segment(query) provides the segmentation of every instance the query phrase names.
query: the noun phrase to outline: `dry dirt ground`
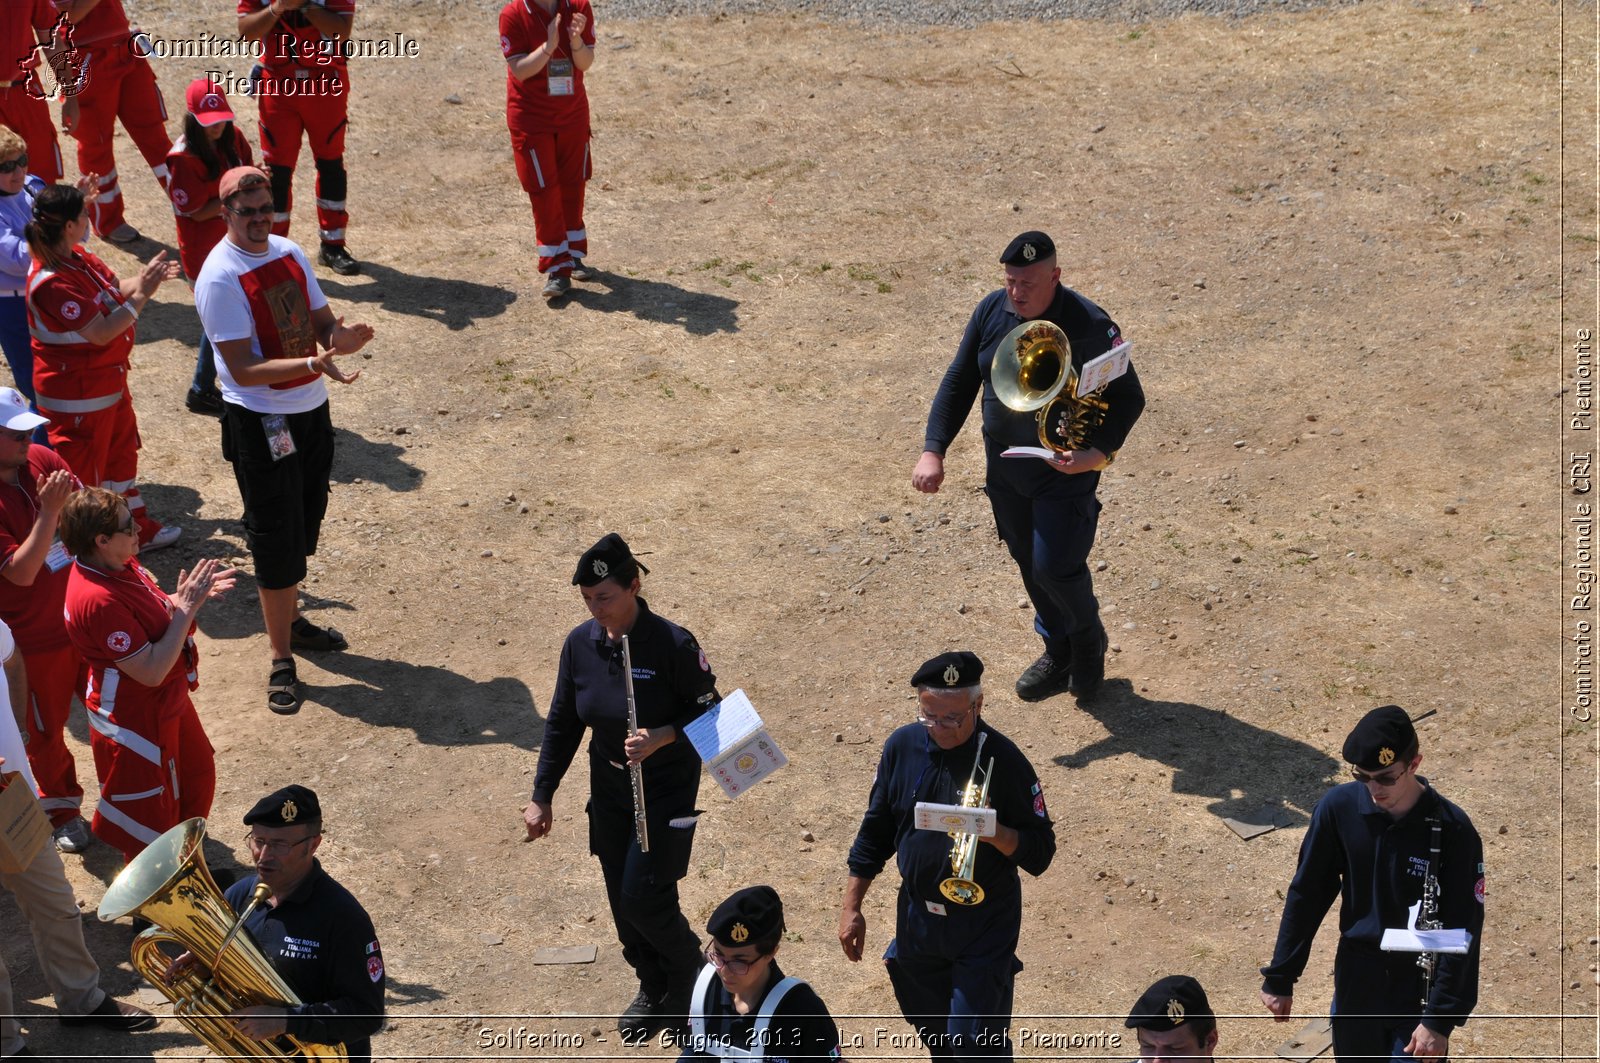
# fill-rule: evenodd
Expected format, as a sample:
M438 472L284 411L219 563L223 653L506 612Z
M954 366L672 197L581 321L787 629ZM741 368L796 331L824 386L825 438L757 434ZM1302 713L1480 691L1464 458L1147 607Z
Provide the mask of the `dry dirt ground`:
M1439 713L1423 725L1425 773L1473 815L1485 839L1490 899L1478 1017L1451 1043L1459 1058L1588 1057L1595 1043L1594 734L1561 711L1559 348L1576 325L1593 324L1593 9L1531 2L1376 3L1291 15L926 29L818 21L805 15L601 22L589 229L604 277L555 310L538 299L530 218L509 159L493 4L413 2L365 5L359 33L418 38L420 59L358 64L349 146L352 247L368 266L360 278L321 278L337 309L378 329L361 380L333 398L341 448L330 520L304 598L349 635L352 651L302 663L309 704L292 720L265 711L266 650L250 585L204 616L201 713L218 751L215 865L236 860L239 814L263 792L293 780L316 787L329 814L323 860L369 907L388 957L391 1021L378 1050L394 1058L663 1055L619 1048L608 1018L631 995L583 828L581 783L562 789L552 838L527 846L520 827L561 638L585 613L568 577L576 554L610 528L646 554L651 605L697 632L725 689L747 689L793 763L735 804L711 790L683 899L692 923L742 884L776 884L790 910L785 966L816 983L861 1057L917 1057L876 1033L905 1037L880 964L843 962L834 935L843 864L885 735L913 714L905 677L932 652L970 646L993 670L987 713L1039 767L1062 846L1048 874L1030 883L1016 1009L1022 1058L1129 1058L1119 1021L1144 985L1172 970L1199 976L1223 1019L1223 1054L1262 1057L1298 1027L1267 1022L1256 993L1310 807L1340 774L1339 743L1360 712L1388 701ZM1091 708L1017 702L1010 683L1037 652L1016 571L993 536L973 427L953 447L945 491L918 497L909 484L929 400L973 304L997 283L996 252L1017 230L1053 231L1068 281L1110 309L1134 344L1150 406L1105 482L1096 577L1114 642L1108 693ZM141 321L135 382L151 510L187 528L181 547L149 559L165 585L198 556L242 556L237 495L212 423L180 409L198 329L185 291L173 284ZM125 1042L63 1033L8 897L0 937L40 1054L197 1055L200 1043L175 1022ZM127 0L158 37L228 32L230 5ZM125 140L119 147L133 222L156 240L171 240L172 220ZM111 989L132 995L127 925L89 925ZM68 863L85 908L95 908L117 860L104 845ZM1330 914L1296 1008L1326 1012L1335 917ZM870 950L889 940L893 874L870 895ZM533 966L535 947L598 944L589 966ZM1244 843L1218 817L1266 810L1282 828ZM203 64L174 58L157 65L170 101ZM295 235L312 232L307 159ZM516 1034L582 1036L566 1053ZM105 257L126 276L136 258L111 247Z

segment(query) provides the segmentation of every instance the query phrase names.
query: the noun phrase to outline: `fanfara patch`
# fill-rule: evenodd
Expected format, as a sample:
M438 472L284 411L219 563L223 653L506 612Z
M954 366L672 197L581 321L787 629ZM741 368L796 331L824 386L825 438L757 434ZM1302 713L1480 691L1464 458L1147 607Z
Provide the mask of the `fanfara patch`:
M592 562L592 569L595 576L602 579L606 578L609 574L610 569L608 563L601 559L596 558Z
M947 685L954 686L960 679L960 674L958 668L953 664L947 666L943 674L944 681Z
M1475 898L1480 905L1485 904L1486 886L1486 882L1484 877L1480 874L1475 884L1474 891Z
M1037 251L1033 244L1029 243L1023 246L1022 252L1024 259L1030 262L1035 260L1037 256Z
M294 823L298 816L298 808L294 801L291 799L285 801L280 811L280 816L284 823Z
M747 927L742 923L735 923L729 934L730 938L737 943L742 943L748 940L750 933Z
M384 974L384 969L381 957L379 954L368 955L366 962L367 972L370 980L375 983L381 980Z
M1175 1026L1181 1025L1184 1021L1186 1016L1185 1009L1181 1002L1175 998L1171 998L1167 1003L1166 1012L1169 1021Z
M1396 757L1394 750L1388 747L1382 747L1379 752L1377 757L1378 763L1382 766L1387 766L1393 763Z
M125 653L131 646L131 636L125 631L116 631L107 636L106 642L109 649L115 653Z

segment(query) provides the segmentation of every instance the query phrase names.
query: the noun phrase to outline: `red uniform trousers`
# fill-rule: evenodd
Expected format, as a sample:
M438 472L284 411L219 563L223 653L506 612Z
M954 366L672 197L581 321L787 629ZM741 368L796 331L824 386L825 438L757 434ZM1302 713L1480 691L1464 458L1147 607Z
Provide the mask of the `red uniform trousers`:
M86 673L84 661L76 648L69 644L56 650L23 655L28 680L28 704L26 708L26 755L38 786L41 804L50 817L53 827L60 827L80 815L83 791L77 780L75 762L63 738L74 695L81 696Z
M343 247L348 222L346 176L343 164L348 116L348 75L344 72L317 69L306 78L263 76L258 96L263 160L269 166L296 169L303 134L317 163L316 202L320 241ZM288 237L292 211L292 185L275 188L273 234ZM314 94L295 91L316 82L327 89Z
M513 131L512 140L519 180L530 199L534 220L540 273L567 273L587 254L587 237L583 214L586 183L592 174L588 129L557 133L533 133Z
M90 828L96 836L122 851L129 862L165 831L189 818L209 816L216 784L214 753L186 688L173 684L152 698L142 698L132 711L116 699L114 690L100 690L100 708L90 712L91 744L102 793ZM133 680L107 669L117 684L132 684ZM108 702L114 706L108 714L103 706Z
M145 545L163 526L147 516L136 482L139 450L142 445L130 392L125 385L122 396L116 404L105 409L87 413L62 413L49 408L50 397L39 396L40 413L50 419L47 429L51 445L83 484L107 489L125 496L131 517L140 524L140 542Z
M90 205L94 232L103 236L124 223L124 204L119 185L113 146L114 124L119 119L165 191L167 168L164 160L173 145L166 131L167 111L150 64L123 45L110 49L90 49L84 90L78 96L80 115L75 132L79 172L99 174L99 192Z
M31 97L21 82L16 82L6 87L0 87L0 123L10 128L23 139L29 160L28 171L48 183L58 183L63 175L62 160L52 118L47 104L42 100Z

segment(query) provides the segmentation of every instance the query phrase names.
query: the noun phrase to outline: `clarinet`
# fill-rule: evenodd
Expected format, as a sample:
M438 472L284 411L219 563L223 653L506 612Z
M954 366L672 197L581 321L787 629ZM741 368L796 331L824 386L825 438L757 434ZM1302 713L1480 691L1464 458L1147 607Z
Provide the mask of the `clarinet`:
M628 768L632 790L633 810L636 838L642 853L649 853L649 847L642 765L629 760ZM621 638L624 665L628 732L630 736L638 730L637 716L629 642L629 637L625 633Z
M1438 872L1441 852L1442 822L1438 815L1432 815L1426 818L1431 828L1430 855L1427 872L1424 879L1421 907L1416 922L1416 930L1437 930L1444 926L1438 916L1439 888ZM1429 1002L1439 954L1431 951L1425 951L1418 954L1417 964L1423 971L1421 1004L1425 1013Z

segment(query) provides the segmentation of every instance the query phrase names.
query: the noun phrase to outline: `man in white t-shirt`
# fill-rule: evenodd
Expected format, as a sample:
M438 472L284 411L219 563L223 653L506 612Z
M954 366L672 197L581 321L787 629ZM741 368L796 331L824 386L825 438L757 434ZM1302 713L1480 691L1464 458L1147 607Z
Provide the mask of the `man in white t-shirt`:
M306 574L306 558L315 552L328 497L334 445L325 377L351 384L361 373L338 368L335 357L360 351L375 334L368 324L347 325L333 314L303 251L289 239L271 235L272 198L268 176L255 167L237 167L224 173L218 191L229 232L211 252L195 283L195 299L203 327L216 352L219 388L223 398L223 455L234 465L272 659L268 688L268 709L284 715L298 711L300 700L292 650L345 650L348 642L333 627L318 627L299 615L298 586Z
M43 845L24 871L0 874L0 884L12 893L31 931L39 966L55 998L61 1023L68 1026L90 1026L126 1032L153 1028L157 1020L145 1010L112 999L99 987L100 971L84 941L81 913L55 846ZM0 620L0 662L4 662L4 683L0 683L0 771L20 771L19 785L34 787L13 705L24 702L27 689L21 654L16 652L12 630ZM4 958L0 955L0 1057L29 1056L13 999L11 982Z

